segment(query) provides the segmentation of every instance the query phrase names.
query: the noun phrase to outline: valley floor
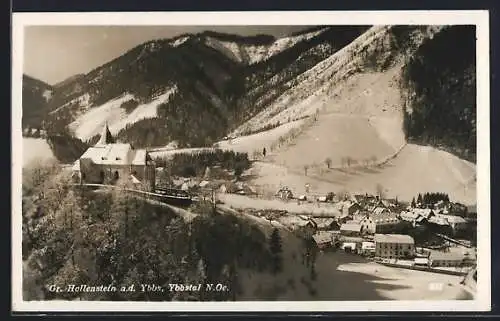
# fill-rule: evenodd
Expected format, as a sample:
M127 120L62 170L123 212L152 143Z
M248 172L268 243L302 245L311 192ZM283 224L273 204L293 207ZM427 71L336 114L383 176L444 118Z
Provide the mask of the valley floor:
M317 169L308 169L307 177L304 171L266 162L256 162L250 174L253 179L253 183L265 193L275 193L280 186L288 186L297 196L305 192L305 185L309 183L311 194L324 195L329 192L347 191L351 193L376 193L377 184L382 186L387 197L397 197L401 200L409 201L419 193L427 191L447 193L455 201L467 204L476 204L476 170L475 165L460 159L448 153L429 147L407 144L395 158L380 166L372 167L337 169L328 169L324 166Z
M369 301L388 300L443 300L472 299L471 295L466 291L460 283L464 277L388 267L381 265L354 254L348 254L341 251L319 253L316 262L316 278L311 281L310 270L302 261L302 241L285 229L279 229L283 240L284 257L284 270L275 276L267 273L241 272L245 292L239 300L259 300L314 301L321 300L342 301L365 300ZM274 223L270 224L266 219L254 218L260 221L260 225L270 233L272 227L281 227Z

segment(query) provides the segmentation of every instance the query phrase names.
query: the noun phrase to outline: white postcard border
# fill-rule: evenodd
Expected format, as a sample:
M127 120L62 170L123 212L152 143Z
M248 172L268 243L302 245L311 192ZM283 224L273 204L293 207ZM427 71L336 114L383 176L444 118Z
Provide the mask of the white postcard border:
M488 311L491 307L490 208L489 93L489 18L488 11L482 10L464 11L329 11L282 12L278 11L256 12L138 12L119 13L115 12L73 13L13 13L12 18L12 138L12 156L11 160L12 174L12 309L17 312L68 311L155 311L178 312L239 311L392 311ZM462 301L307 301L247 302L243 301L231 302L117 302L53 301L22 301L22 256L21 180L22 166L22 135L21 128L22 106L22 83L24 36L23 27L31 25L219 25L391 25L389 24L420 25L430 24L449 25L476 25L477 39L477 135L477 188L478 230L478 262L477 295L474 300ZM49 60L47 64L58 62Z

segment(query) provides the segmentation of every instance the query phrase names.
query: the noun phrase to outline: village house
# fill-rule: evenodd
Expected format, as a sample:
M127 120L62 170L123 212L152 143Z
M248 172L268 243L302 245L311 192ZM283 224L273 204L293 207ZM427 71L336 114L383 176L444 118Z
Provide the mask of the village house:
M412 212L421 216L428 220L432 217L436 215L435 214L434 210L430 209L412 208L414 209L411 209Z
M283 187L281 187L275 194L275 196L283 200L288 200L293 198L293 194L289 188L285 186Z
M298 230L303 236L308 237L312 235L317 231L317 227L315 223L313 221L309 220L310 221L304 221L298 224Z
M351 199L353 202L358 204L361 208L366 209L370 206L375 206L375 205L378 201L378 197L372 195L366 194L358 194L352 196Z
M312 218L312 221L316 223L317 229L318 230L322 231L339 230L340 226L335 218L321 218L315 217L317 218Z
M362 225L362 229L363 233L371 234L380 233L384 234L385 233L389 233L397 231L400 221L395 213L384 211L383 214L365 216L359 223Z
M427 223L427 219L419 214L411 211L402 211L399 216L400 220L410 223L413 227Z
M471 266L475 264L475 259L463 253L455 252L444 252L432 251L429 257L430 265L433 267L460 267Z
M440 200L434 204L434 210L438 213L448 214L449 210L449 203L442 200Z
M377 207L372 211L373 216L376 216L384 214L390 213L390 211L389 209L385 207L379 207L381 206Z
M96 145L87 149L83 155L73 164L73 177L82 183L105 184L114 184L121 180L127 180L133 183L138 189L142 189L148 191L154 191L155 187L155 164L148 152L142 149L134 149L130 144L124 143L116 143L106 123L100 138Z
M357 237L361 236L362 228L361 224L352 222L348 222L341 225L340 230L342 236L353 236Z
M358 203L350 201L343 201L338 203L337 204L337 209L341 212L343 217L353 216L360 212L362 209L360 205Z
M313 240L317 245L319 249L324 249L329 247L333 245L334 240L334 236L333 234L329 232L322 231L317 233L316 232L313 236Z
M467 228L468 223L465 219L459 216L451 215L437 214L436 216L437 218L445 220L451 228L453 233L455 235L465 231Z
M361 244L361 246L359 249L359 254L366 256L370 256L375 255L376 250L376 246L374 242L367 241L363 241Z
M437 216L433 216L428 219L428 225L433 231L434 232L443 234L448 235L452 235L453 231L449 223L445 218Z
M377 257L393 259L394 258L406 258L413 257L415 253L415 245L414 240L411 236L407 235L395 234L375 234L374 241L375 241L376 249L375 254Z

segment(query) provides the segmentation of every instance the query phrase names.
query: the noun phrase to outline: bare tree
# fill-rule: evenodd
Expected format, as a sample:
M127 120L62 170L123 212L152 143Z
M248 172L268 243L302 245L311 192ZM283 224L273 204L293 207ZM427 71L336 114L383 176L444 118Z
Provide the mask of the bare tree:
M352 164L353 160L349 155L347 158L346 156L346 161L347 167L350 167Z
M329 157L328 156L325 160L325 164L326 164L328 169L330 169L332 163L332 159Z

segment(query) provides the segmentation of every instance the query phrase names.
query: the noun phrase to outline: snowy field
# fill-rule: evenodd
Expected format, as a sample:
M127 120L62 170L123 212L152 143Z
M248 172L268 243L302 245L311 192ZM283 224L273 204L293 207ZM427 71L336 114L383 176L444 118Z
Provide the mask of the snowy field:
M386 196L408 201L423 191L432 191L448 193L452 200L468 204L476 204L476 165L461 159L449 153L434 148L408 144L396 157L383 166L374 168L343 170L327 170L324 165L319 169L312 168L308 170L308 176L304 176L304 170L294 170L275 164L260 162L254 164L251 174L254 178L253 184L270 192L274 192L281 186L286 185L295 193L303 193L305 189L305 184L309 184L312 193L322 194L347 190L351 193L376 193L376 187L379 183L383 188Z
M246 152L250 157L254 151L261 152L265 146L269 151L269 146L273 143L277 141L279 137L284 135L292 129L300 126L305 120L298 120L277 127L267 131L246 136L241 136L234 139L230 140L221 141L217 143L220 149L225 149L232 150L236 152Z
M170 96L176 91L175 86L148 103L139 105L128 114L120 105L135 98L130 94L126 94L109 101L102 105L91 108L68 126L74 132L76 136L84 141L96 135L101 133L103 126L107 122L111 133L114 135L127 126L143 119L153 118L157 117L157 109L158 105L167 102Z
M43 161L55 159L54 155L49 145L45 139L39 138L31 138L23 137L23 153L22 157L23 163L23 167L27 166L31 163L38 161Z

